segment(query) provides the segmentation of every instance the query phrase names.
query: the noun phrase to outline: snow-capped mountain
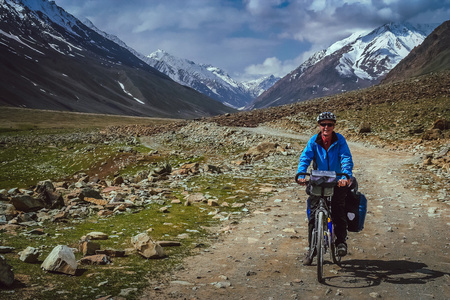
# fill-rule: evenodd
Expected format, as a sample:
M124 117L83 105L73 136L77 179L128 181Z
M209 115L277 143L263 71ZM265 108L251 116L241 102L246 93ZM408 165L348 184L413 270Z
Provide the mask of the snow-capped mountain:
M256 97L264 90L268 88L270 84L276 81L275 77L266 78L253 83L242 83L235 80L223 70L217 67L210 65L202 64L198 64L192 61L185 59L176 57L163 50L157 50L143 59L147 63L161 72L167 75L175 81L179 83L190 87L198 91L231 107L238 109L247 105Z
M414 77L436 72L440 72L446 70L450 70L450 19L438 26L420 45L416 47L398 64L392 69L382 81L383 84L386 83L404 80L408 78Z
M277 81L281 79L281 78L271 75L269 76L261 77L261 78L249 81L242 82L243 85L248 92L253 98L257 98L259 96L264 92L274 85Z
M414 25L406 23L388 23L370 32L356 33L345 39L335 43L328 48L317 52L296 69L279 81L272 87L252 102L246 109L259 108L282 105L366 87L379 83L381 79L417 46L421 44L424 40L438 24L430 24Z
M189 118L214 115L234 111L219 102L175 82L167 76L145 63L129 47L92 29L51 1L45 0L0 0L0 63L2 67L0 74L0 105L16 106L57 110L166 117Z

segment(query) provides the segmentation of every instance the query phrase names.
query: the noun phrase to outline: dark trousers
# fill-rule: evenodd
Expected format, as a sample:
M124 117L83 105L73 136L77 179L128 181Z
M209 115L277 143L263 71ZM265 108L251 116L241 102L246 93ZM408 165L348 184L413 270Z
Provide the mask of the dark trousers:
M335 226L334 230L336 237L336 245L342 243L346 244L347 232L347 223L345 207L345 202L347 194L349 187L334 187L334 194L331 203L331 213L333 222ZM311 195L309 198L309 204L310 212L309 216L308 233L308 239L309 245L311 245L312 233L315 226L315 212L318 207L320 197Z

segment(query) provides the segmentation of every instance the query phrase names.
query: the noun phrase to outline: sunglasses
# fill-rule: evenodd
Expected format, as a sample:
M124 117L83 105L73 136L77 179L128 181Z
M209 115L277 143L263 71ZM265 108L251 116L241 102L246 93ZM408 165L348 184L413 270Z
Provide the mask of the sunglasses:
M319 125L322 127L326 127L326 126L330 127L334 127L336 125L333 123L320 123Z

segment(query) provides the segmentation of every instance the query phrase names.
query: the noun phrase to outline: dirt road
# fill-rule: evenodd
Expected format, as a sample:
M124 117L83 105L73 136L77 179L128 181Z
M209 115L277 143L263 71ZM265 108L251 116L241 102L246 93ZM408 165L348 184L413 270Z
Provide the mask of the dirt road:
M307 245L306 196L303 189L294 183L277 187L277 192L267 200L259 203L252 213L237 224L226 225L218 241L209 248L200 250L198 254L185 260L184 269L178 271L170 277L158 282L152 282L142 299L360 299L382 298L389 299L448 299L450 292L450 271L449 240L450 220L447 202L439 202L431 192L427 193L412 185L411 172L408 167L417 158L407 153L391 152L378 148L374 148L351 142L350 146L355 162L354 172L359 182L360 189L368 198L368 212L364 231L357 233L349 233L349 254L344 258L342 267L331 264L329 258L324 267L325 283L320 285L316 279L316 266L314 261L312 266L303 266L301 261ZM301 139L306 138L271 130L270 133ZM298 156L292 164L294 171Z

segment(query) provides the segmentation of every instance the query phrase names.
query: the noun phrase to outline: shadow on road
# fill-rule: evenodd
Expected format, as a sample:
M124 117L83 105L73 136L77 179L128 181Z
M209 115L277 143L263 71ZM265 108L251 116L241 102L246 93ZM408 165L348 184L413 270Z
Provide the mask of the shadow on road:
M337 287L366 287L379 285L383 282L394 284L424 284L430 281L445 275L450 275L449 273L429 269L427 265L423 263L399 260L349 260L343 262L337 276L325 277L325 284Z

